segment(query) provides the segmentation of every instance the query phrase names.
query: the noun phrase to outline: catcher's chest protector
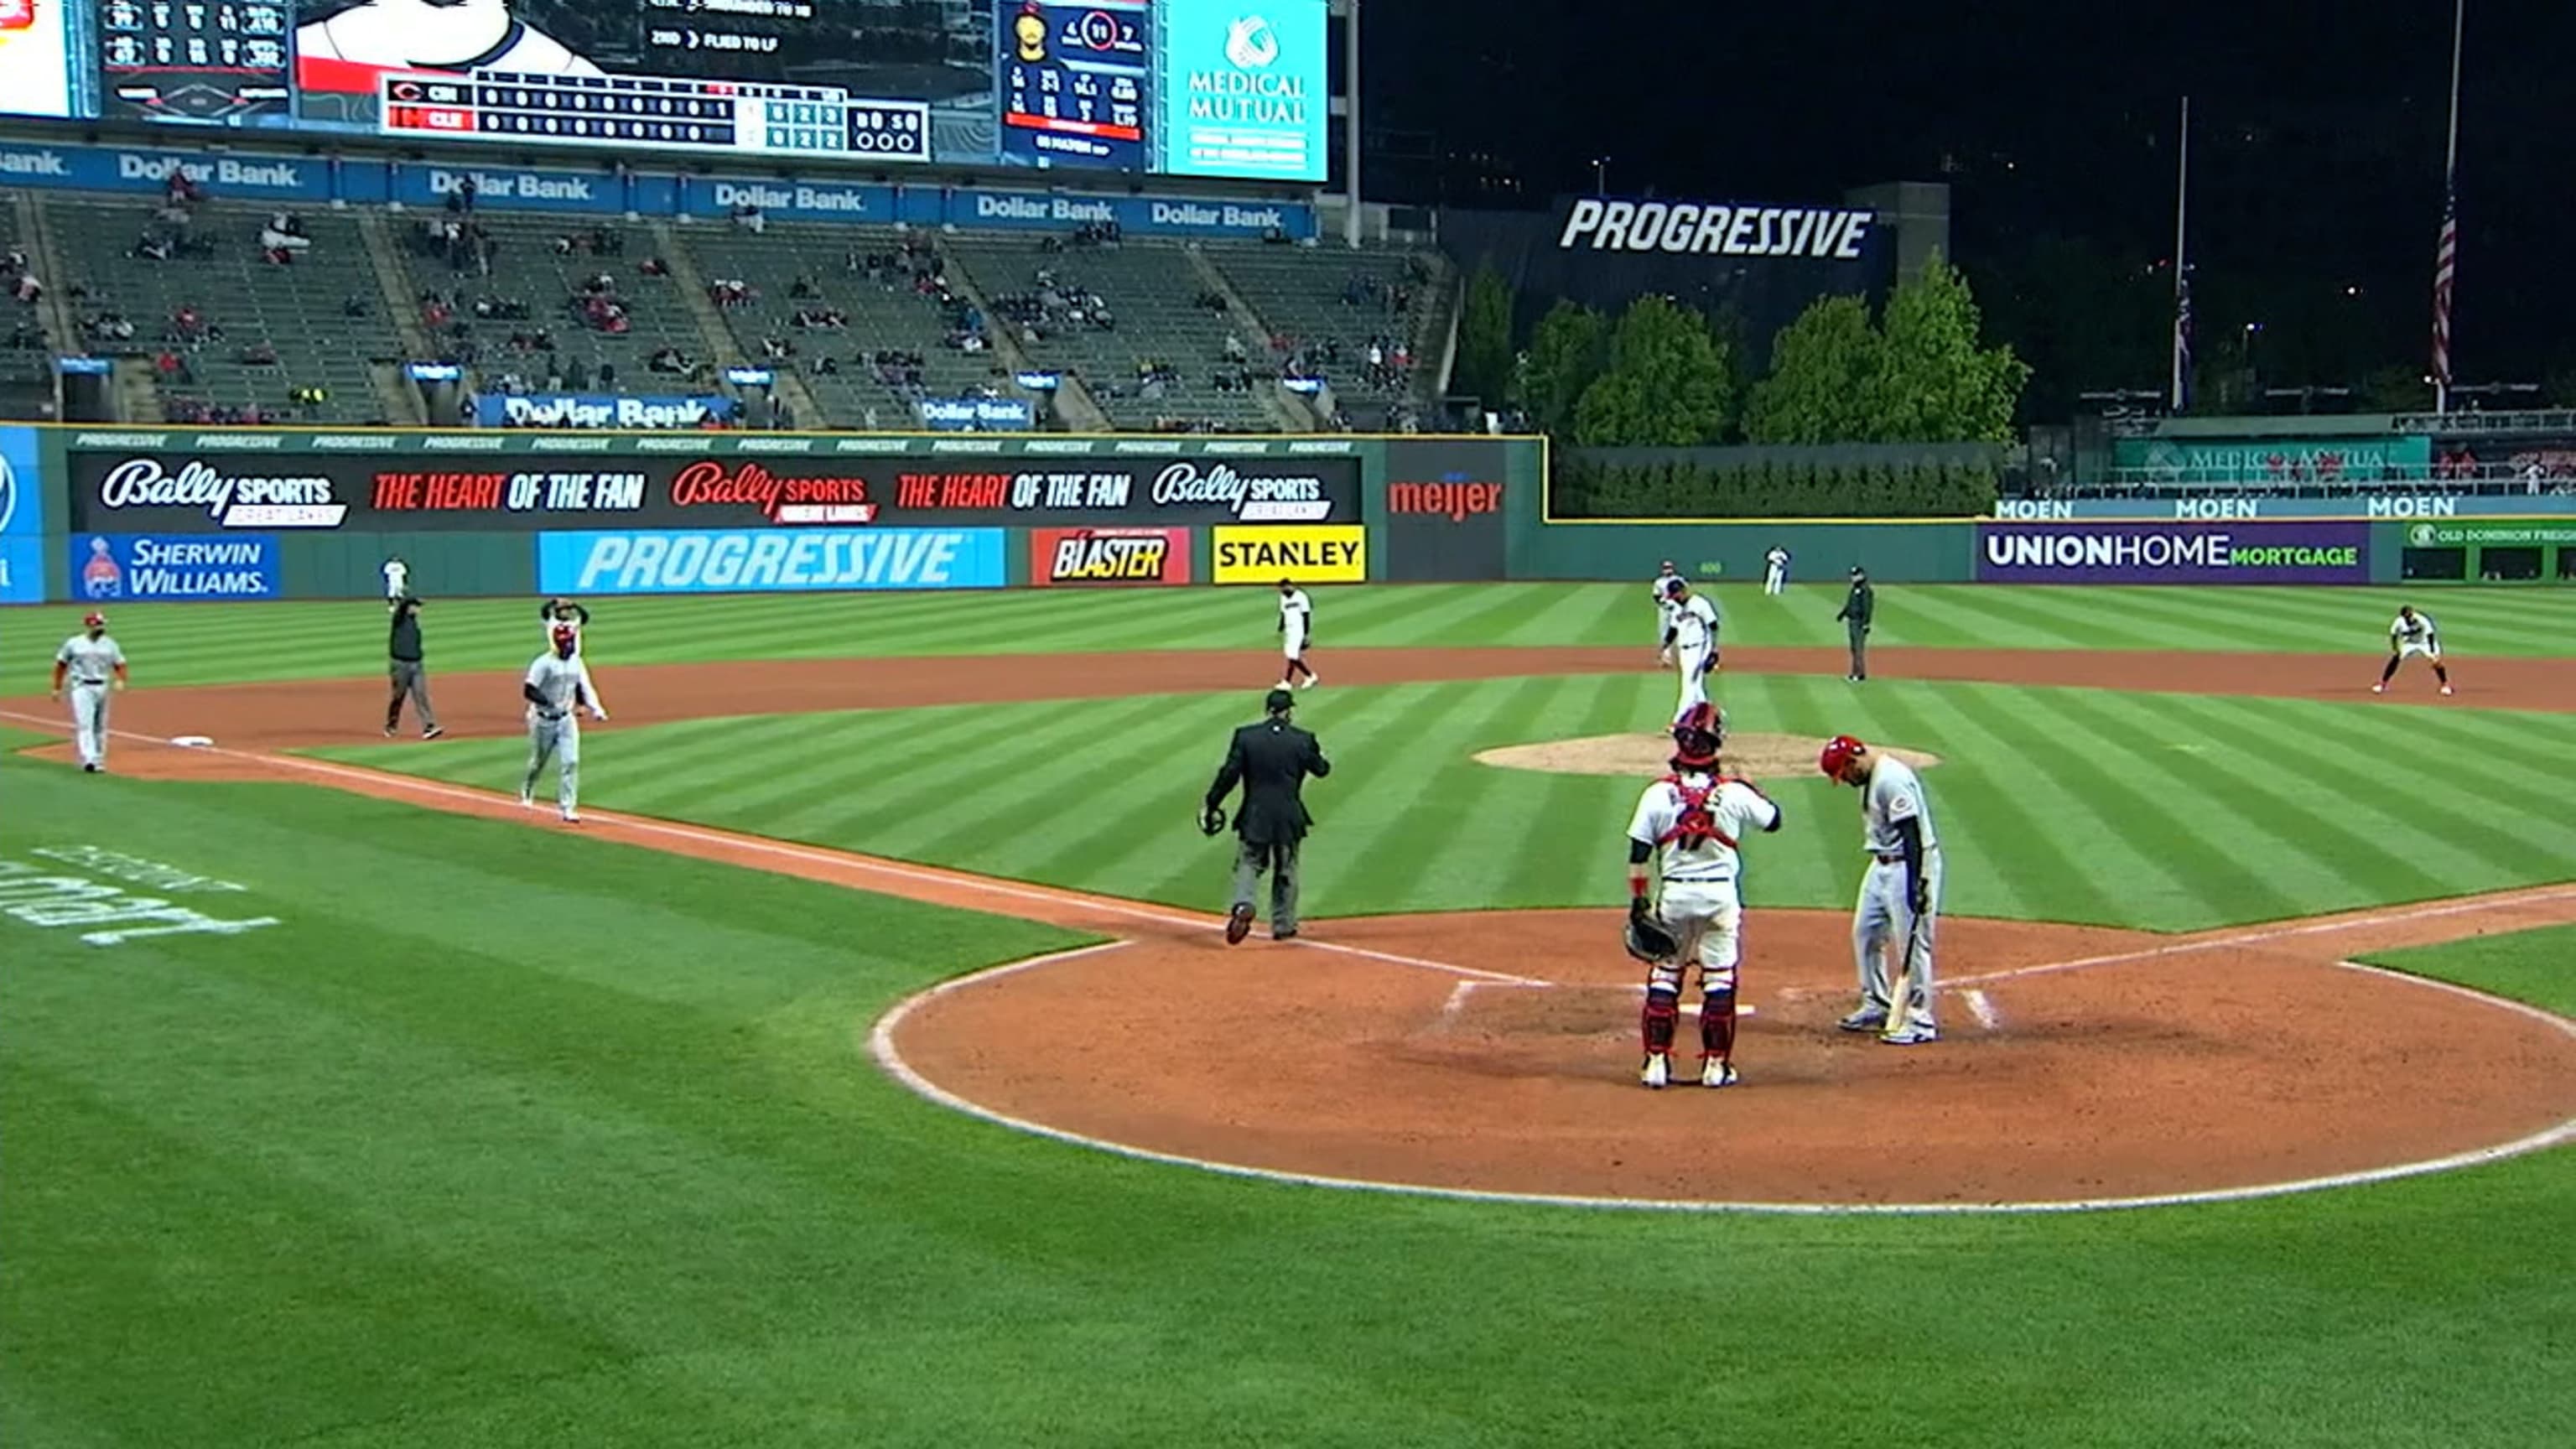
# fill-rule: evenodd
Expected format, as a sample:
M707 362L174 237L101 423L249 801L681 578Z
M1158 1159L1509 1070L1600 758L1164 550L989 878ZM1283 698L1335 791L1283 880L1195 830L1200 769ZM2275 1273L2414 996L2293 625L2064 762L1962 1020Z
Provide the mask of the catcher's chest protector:
M1658 846L1680 845L1685 850L1712 841L1737 850L1738 842L1719 828L1709 802L1725 782L1724 777L1713 777L1706 787L1688 785L1680 775L1666 775L1662 782L1672 787L1680 798L1681 810L1673 826L1658 838Z

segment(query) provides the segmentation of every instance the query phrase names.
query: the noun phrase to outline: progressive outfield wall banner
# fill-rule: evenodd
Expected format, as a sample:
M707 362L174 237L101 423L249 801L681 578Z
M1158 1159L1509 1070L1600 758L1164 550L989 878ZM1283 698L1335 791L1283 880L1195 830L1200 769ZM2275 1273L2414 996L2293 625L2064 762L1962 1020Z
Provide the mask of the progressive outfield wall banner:
M2370 582L2371 524L2352 520L2302 523L1983 523L1977 530L1975 577L1981 583L2083 584L2365 584Z
M537 535L537 589L548 594L614 595L623 594L881 591L1002 588L1008 582L1004 529L813 528L796 530L594 531Z

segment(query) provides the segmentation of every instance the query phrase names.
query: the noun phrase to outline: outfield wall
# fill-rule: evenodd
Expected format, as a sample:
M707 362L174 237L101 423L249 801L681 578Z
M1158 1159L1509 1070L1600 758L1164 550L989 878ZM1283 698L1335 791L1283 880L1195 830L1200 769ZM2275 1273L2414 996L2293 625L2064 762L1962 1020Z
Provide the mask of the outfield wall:
M443 596L1128 586L1500 579L1506 575L1507 500L1541 492L1545 456L1535 440L1458 437L1011 436L53 427L8 430L33 505L9 521L11 577L21 600L374 598L388 557L404 559L415 591Z

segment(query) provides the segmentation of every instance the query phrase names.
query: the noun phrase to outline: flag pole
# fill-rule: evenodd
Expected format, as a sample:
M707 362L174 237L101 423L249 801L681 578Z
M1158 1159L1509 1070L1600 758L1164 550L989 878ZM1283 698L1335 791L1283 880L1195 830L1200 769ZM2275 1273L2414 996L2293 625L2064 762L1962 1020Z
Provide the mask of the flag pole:
M2438 323L2437 332L2436 413L2447 413L2452 374L2449 359L2449 325L2451 278L2456 268L2456 173L2461 85L2462 38L2464 33L2465 0L2455 0L2454 44L2452 49L2445 171L2445 209L2443 247L2450 258L2437 261Z
M2191 316L2187 274L2187 236L2186 229L2189 153L2189 97L2181 100L2181 112L2174 250L2175 312L2169 401L2172 412L2182 412L2187 406Z

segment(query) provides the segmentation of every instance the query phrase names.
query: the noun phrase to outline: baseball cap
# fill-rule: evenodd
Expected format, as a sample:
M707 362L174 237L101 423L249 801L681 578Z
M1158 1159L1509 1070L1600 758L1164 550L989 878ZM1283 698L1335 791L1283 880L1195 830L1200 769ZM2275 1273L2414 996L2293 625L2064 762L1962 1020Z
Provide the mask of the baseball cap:
M1268 712L1274 714L1286 713L1294 706L1295 694L1287 688L1274 688L1265 696L1265 706Z

